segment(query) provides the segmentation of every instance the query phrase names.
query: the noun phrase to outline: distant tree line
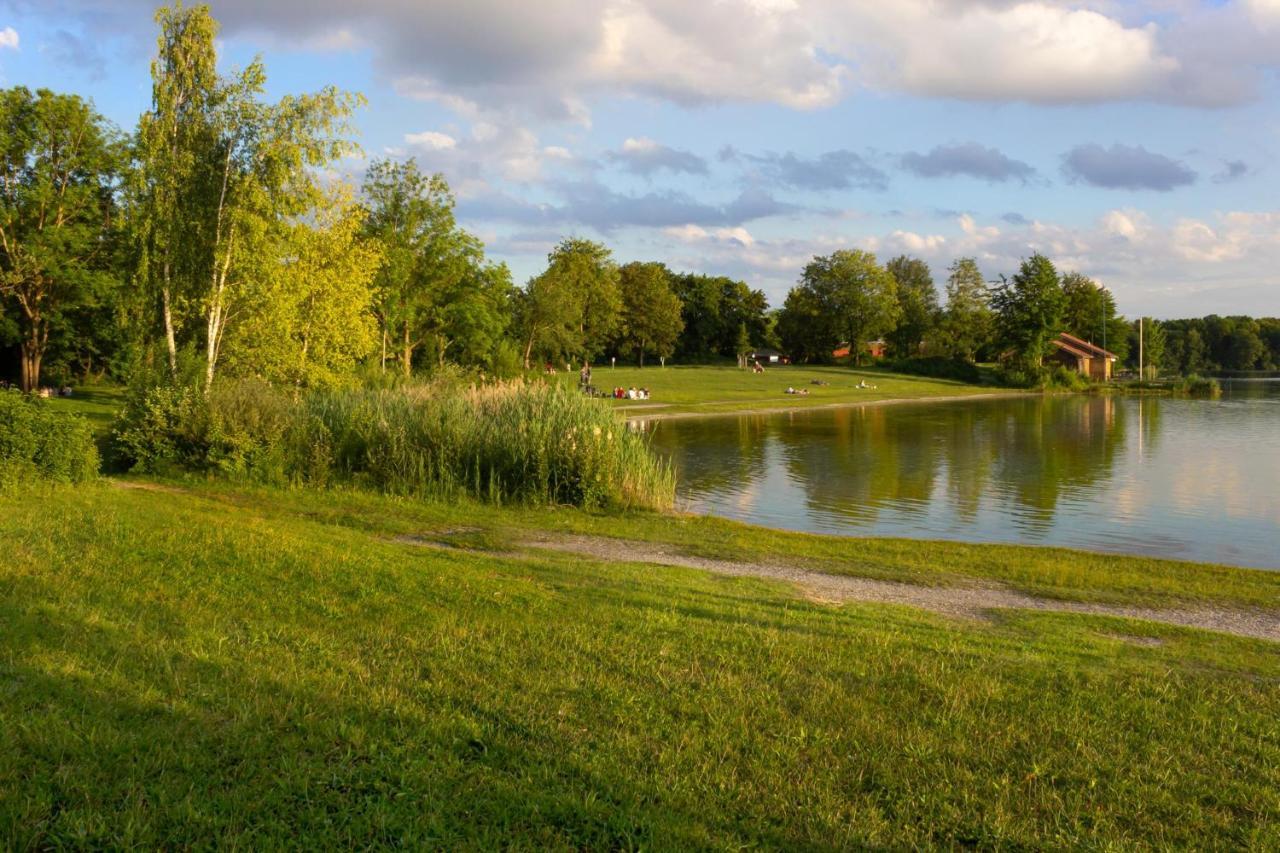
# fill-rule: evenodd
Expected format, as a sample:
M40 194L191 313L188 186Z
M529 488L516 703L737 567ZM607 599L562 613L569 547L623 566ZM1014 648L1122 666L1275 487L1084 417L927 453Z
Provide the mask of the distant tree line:
M403 376L453 363L504 376L548 362L742 359L754 348L777 347L803 362L830 362L842 345L862 361L869 341L882 339L891 359L937 356L961 362L1000 360L1026 376L1039 372L1055 336L1063 330L1106 347L1133 366L1137 357L1135 323L1119 316L1111 292L1078 272L1059 273L1049 259L1035 254L1010 278L988 283L972 257L950 265L941 296L926 262L902 255L882 264L871 253L847 249L811 259L779 310L771 310L763 292L732 278L672 271L658 262L618 262L606 245L581 238L565 239L550 252L545 269L521 287L454 218L454 195L443 175L423 173L412 159L371 161L358 186L340 177L339 163L356 153L351 122L363 99L333 88L269 101L261 61L229 75L217 72L217 24L206 6L160 8L150 107L130 133L122 133L79 96L16 86L0 93L0 373L28 388L77 376L146 377L210 386L223 374L299 386L334 385L368 374ZM1280 320L1216 317L1144 324L1144 361L1176 373L1277 368L1280 363Z
M1111 291L1079 272L1060 273L1047 257L1037 254L1025 260L1014 275L987 282L973 258L960 258L949 267L941 301L929 267L923 260L899 255L881 266L870 252L843 250L812 260L788 295L775 324L782 346L801 361L827 362L847 345L854 360L868 359L868 341L883 340L889 358L943 357L965 362L997 361L1028 381L1045 372L1044 359L1053 352L1053 340L1063 331L1103 347L1117 356L1120 367L1137 370L1140 356L1145 369L1180 375L1227 370L1280 370L1280 319L1212 316L1199 319L1156 321L1148 317L1132 321L1119 315Z

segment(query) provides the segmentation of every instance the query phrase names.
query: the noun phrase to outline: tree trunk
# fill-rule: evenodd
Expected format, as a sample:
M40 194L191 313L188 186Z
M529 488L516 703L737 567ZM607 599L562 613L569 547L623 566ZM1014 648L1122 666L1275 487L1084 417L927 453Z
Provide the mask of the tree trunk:
M531 354L534 343L535 334L531 331L526 344L524 355L524 369L527 370L531 369Z
M403 373L406 378L411 377L411 367L413 347L410 336L410 330L408 322L405 322L403 332L403 340L402 361Z
M21 377L22 389L27 392L33 392L39 388L42 353L32 341L24 341L21 348L22 363L21 368Z
M385 373L386 369L388 337L385 320L382 324L382 340L381 363L381 372Z
M169 265L166 260L164 267L164 284L162 288L162 312L169 367L171 376L177 377L176 337L172 314L170 274Z
M40 381L41 366L43 354L48 335L47 328L43 322L41 316L37 315L29 318L31 326L28 336L21 344L21 382L22 390L29 393L38 390Z

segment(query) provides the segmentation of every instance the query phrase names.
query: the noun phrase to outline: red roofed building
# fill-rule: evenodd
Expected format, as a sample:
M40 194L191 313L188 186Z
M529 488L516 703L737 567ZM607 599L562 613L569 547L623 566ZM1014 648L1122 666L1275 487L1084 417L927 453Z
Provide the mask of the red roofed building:
M1049 356L1048 361L1066 366L1095 381L1108 381L1112 376L1113 364L1117 361L1118 356L1098 346L1066 333L1062 333L1052 342L1055 348L1054 352Z

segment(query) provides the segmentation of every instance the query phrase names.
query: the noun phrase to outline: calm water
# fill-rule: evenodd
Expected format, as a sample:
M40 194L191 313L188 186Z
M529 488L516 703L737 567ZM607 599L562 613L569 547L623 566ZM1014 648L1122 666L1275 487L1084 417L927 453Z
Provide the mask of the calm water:
M675 461L684 508L775 527L826 533L1056 545L1280 569L1280 380L1227 381L1220 401L1091 397L1009 398L955 403L911 404L772 415L662 421L649 424L656 449Z

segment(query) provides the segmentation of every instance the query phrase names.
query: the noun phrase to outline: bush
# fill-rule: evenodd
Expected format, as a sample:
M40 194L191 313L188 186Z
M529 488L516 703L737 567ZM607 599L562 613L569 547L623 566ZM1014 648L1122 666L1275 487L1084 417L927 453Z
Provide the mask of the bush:
M0 394L0 487L8 487L31 478L73 483L85 481L97 475L99 460L90 425L80 416L55 412L43 399L14 390L2 390Z
M1216 378L1202 377L1192 374L1182 379L1175 387L1175 390L1193 397L1214 398L1221 396L1221 386Z
M137 470L162 471L171 468L248 477L263 482L321 485L342 481L408 495L470 495L486 500L570 504L588 507L667 507L674 498L674 477L669 466L655 458L643 436L633 433L607 405L560 386L514 382L483 386L461 385L461 377L446 371L433 383L396 389L335 389L306 392L285 391L257 382L223 383L206 396L192 389L157 387L139 394L127 405L115 433L120 451Z
M976 385L980 380L980 371L976 365L966 360L937 356L898 359L889 363L890 369L899 373L959 381Z

